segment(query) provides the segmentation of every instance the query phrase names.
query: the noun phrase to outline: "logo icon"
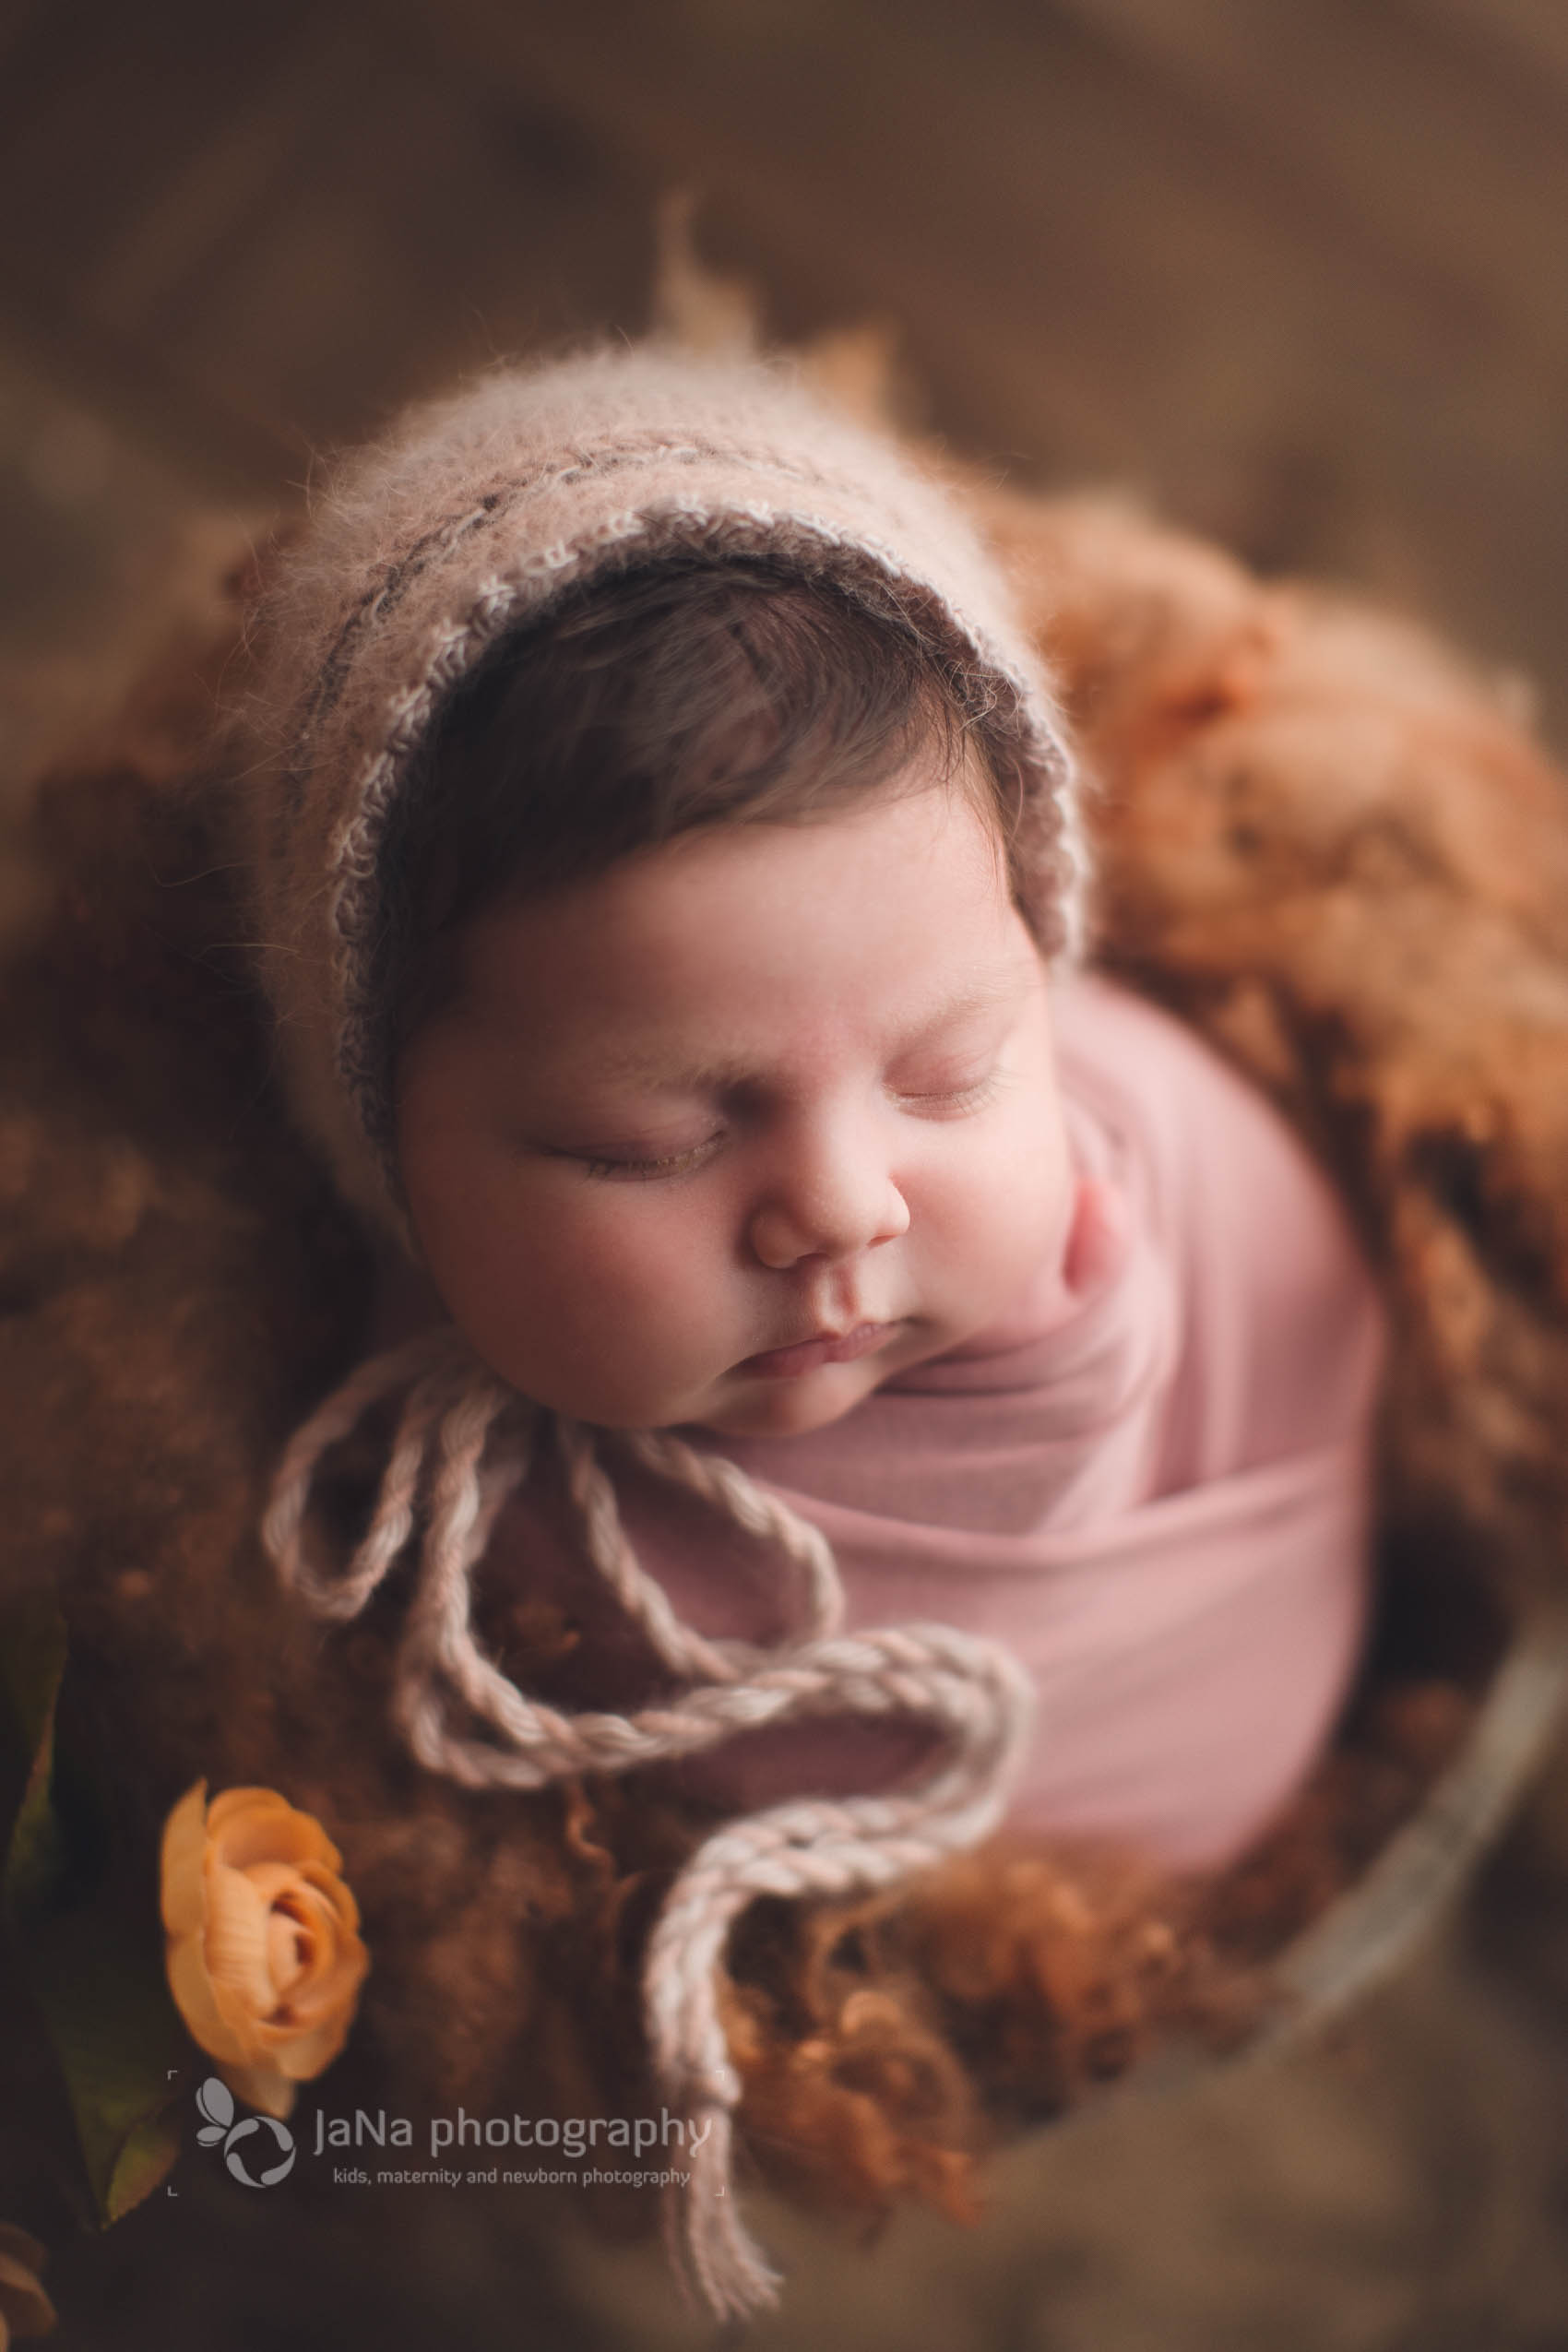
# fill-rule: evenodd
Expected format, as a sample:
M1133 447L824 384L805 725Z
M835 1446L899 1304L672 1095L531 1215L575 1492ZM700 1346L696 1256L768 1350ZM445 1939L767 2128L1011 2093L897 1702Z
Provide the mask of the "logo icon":
M237 2180L253 2188L275 2185L286 2178L295 2163L297 2149L292 2134L283 2122L268 2115L252 2115L236 2121L234 2097L220 2079L214 2075L202 2084L196 2094L197 2107L205 2120L197 2134L198 2143L206 2147L220 2144L227 2168ZM244 2144L264 2132L271 2132L275 2144L273 2150ZM269 2152L281 2159L255 2173L245 2159L260 2163Z

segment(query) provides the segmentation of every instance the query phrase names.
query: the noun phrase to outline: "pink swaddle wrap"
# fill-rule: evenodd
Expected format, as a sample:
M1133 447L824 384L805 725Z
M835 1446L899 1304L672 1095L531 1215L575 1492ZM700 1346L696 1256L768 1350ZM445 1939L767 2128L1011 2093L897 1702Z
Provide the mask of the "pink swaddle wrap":
M1325 1740L1357 1660L1365 1613L1371 1494L1369 1440L1384 1336L1378 1298L1333 1193L1274 1109L1177 1021L1101 977L1084 975L1057 984L1055 1019L1062 1088L1078 1189L1066 1250L1006 1325L894 1380L829 1428L780 1440L697 1440L727 1455L825 1532L841 1567L850 1629L934 1619L1004 1642L1031 1671L1040 1694L1037 1732L1008 1826L1134 1845L1171 1866L1213 1866L1240 1850L1297 1788ZM498 1523L481 1574L487 1603L557 1601L579 1629L562 1693L588 1705L621 1705L656 1681L640 1640L588 1586L545 1478L532 1480ZM766 1557L691 1500L630 1467L616 1474L626 1533L684 1620L710 1634L776 1638L781 1619ZM883 1785L924 1746L917 1728L826 1720L747 1734L679 1771L685 1787L741 1812L809 1790L841 1794Z

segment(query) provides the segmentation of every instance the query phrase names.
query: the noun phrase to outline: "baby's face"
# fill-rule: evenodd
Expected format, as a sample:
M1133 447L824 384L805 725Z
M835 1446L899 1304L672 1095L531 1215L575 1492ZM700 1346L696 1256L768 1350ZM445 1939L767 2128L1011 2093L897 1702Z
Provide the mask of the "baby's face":
M698 1426L721 1434L785 1435L833 1422L895 1372L961 1345L1005 1317L1064 1239L1072 1189L1052 1067L1046 973L1010 897L997 840L968 796L913 768L895 789L818 823L694 832L539 902L491 909L464 939L457 999L416 1035L398 1071L398 1147L412 1225L451 1315L494 1370L535 1400L590 1422L621 1427Z

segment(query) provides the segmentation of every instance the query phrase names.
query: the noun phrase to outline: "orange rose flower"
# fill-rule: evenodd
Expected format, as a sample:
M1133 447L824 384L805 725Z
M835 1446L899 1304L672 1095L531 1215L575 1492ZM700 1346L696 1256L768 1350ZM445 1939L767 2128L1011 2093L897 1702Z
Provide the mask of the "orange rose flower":
M343 2047L368 1966L355 1901L340 1877L341 1857L316 1821L268 1788L228 1789L208 1804L204 1780L174 1806L162 1840L161 1909L168 1938L166 1968L173 1999L196 2043L215 2060L235 2094L257 2109L282 2119L293 2106L299 2082L319 2075Z

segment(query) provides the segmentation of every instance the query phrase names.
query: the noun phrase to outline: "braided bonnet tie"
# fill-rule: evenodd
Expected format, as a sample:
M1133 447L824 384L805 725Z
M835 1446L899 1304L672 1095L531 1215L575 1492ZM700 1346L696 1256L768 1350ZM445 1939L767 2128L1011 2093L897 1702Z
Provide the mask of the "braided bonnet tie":
M998 1645L935 1623L843 1633L843 1592L831 1549L819 1532L731 1465L659 1432L624 1433L623 1443L646 1468L698 1496L786 1557L798 1591L798 1630L777 1648L705 1637L678 1620L662 1588L637 1565L589 1430L536 1408L497 1381L447 1326L363 1363L296 1432L279 1466L261 1533L284 1583L327 1620L350 1620L362 1610L424 1517L415 1586L395 1669L394 1713L415 1756L427 1768L469 1788L535 1788L584 1773L618 1773L715 1747L738 1730L809 1715L919 1716L947 1734L937 1764L923 1781L888 1796L790 1801L729 1824L703 1843L677 1878L648 1943L644 2007L654 2067L666 2105L692 2115L689 2191L668 2197L665 2235L679 2274L723 2320L775 2303L779 2281L741 2220L731 2191L733 2118L742 2093L719 2019L719 1985L729 1929L753 1897L839 1895L885 1886L981 1840L997 1823L1024 1754L1034 1693L1023 1669ZM636 1712L564 1714L529 1698L481 1653L472 1630L469 1582L502 1506L526 1478L534 1444L552 1425L586 1555L686 1688L675 1698ZM324 1454L350 1434L372 1406L406 1392L369 1529L344 1571L324 1578L306 1558L302 1538L312 1486Z

